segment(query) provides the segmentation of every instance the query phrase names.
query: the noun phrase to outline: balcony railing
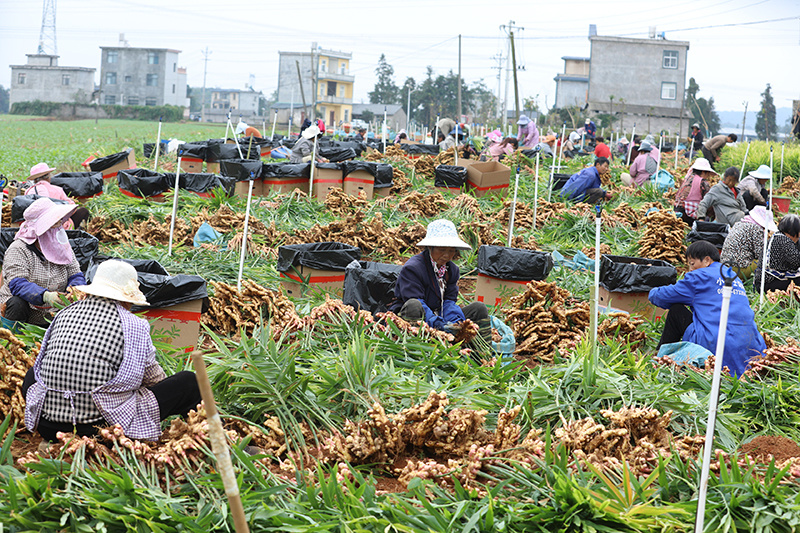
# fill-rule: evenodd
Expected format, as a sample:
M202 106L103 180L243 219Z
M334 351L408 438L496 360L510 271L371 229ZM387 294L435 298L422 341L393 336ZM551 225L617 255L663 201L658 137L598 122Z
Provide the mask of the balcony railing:
M322 104L326 103L331 104L352 104L352 98L349 98L333 96L323 95L318 97L318 103Z
M354 82L354 76L347 74L341 74L337 72L327 72L320 69L319 74L319 81L325 81L329 80L334 81L350 82L350 83Z

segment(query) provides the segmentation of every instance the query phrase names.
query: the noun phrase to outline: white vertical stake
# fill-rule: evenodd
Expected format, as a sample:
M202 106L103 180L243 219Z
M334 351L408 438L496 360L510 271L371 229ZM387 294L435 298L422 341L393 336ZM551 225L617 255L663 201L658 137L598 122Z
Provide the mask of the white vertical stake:
M598 351L597 335L599 314L599 291L600 269L600 249L601 219L602 205L598 204L594 206L596 211L595 226L596 233L595 244L595 258L594 281L592 304L592 313L590 323L592 352L596 358Z
M536 229L538 198L539 169L540 161L540 151L537 151L536 157L535 176L535 184L533 208L533 229Z
M680 137L680 133L679 131L676 135L675 152L675 163L676 173L677 175L678 154L678 146ZM690 163L691 161L691 155L692 155L690 150ZM693 142L691 145L693 149Z
M511 207L509 226L508 235L508 242L507 246L511 247L512 240L513 236L513 232L515 213L515 209L517 201L518 183L519 183L520 167L517 167L516 172L515 182L514 195Z
M767 267L768 243L768 224L765 224L764 229L764 236L763 240L761 277L759 303L759 311L763 307L765 292L765 276ZM770 191L767 203L767 208L768 212L771 212L772 206L772 192L773 184L772 180L773 168L773 148L770 144Z
M243 274L244 263L246 255L247 240L249 225L249 220L253 187L254 179L253 173L251 170L247 199L247 203L244 223L242 243L239 268L237 279L237 290L241 292L241 286Z
M176 168L173 201L172 216L170 226L170 231L168 247L168 256L171 256L173 241L174 230L176 221L178 197L179 183L180 170L182 155L182 149L179 149L178 154L178 163Z
M158 163L160 148L160 144L162 125L162 117L159 117L159 121L157 137L155 145L155 152L154 171L157 172Z
M626 166L630 166L630 159L634 142L633 140L635 136L635 122L633 125L631 140L629 144L627 156L626 161Z
M315 196L314 195L313 187L314 183L314 172L316 164L317 141L317 137L315 137L313 146L310 173L309 193L309 197Z
M276 110L273 117L272 130L270 140L274 141L275 130L277 121L277 117L278 111Z

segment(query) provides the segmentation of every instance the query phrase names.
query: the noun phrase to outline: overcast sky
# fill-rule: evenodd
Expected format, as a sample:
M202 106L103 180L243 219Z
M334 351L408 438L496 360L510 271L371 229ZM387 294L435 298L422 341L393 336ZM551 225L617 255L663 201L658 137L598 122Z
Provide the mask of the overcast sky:
M498 93L498 56L508 56L507 32L499 26L515 21L519 72L520 98L538 96L539 106L552 106L555 94L554 76L563 70L562 56L590 56L589 24L596 24L598 35L647 38L650 26L670 40L689 40L688 75L700 84L700 97L714 96L718 110L742 110L744 101L757 108L766 83L772 84L776 107L788 107L800 94L800 0L673 0L669 2L595 1L541 1L406 0L387 2L376 0L210 1L200 0L57 0L57 46L61 65L98 68L95 81L99 82L100 46L117 46L121 32L132 47L162 47L182 50L179 65L187 67L189 86L203 87L203 49L210 49L206 87L243 88L253 79L253 86L269 96L277 86L279 51L308 51L315 40L323 48L352 52L351 73L355 75L355 103L365 101L375 82L375 67L382 52L394 69L398 86L409 76L421 81L429 64L436 73L458 72L458 34L462 34L462 75L467 82L482 80L493 92ZM37 51L42 17L41 0L0 0L0 84L8 88L11 78L9 65L26 63L25 55Z

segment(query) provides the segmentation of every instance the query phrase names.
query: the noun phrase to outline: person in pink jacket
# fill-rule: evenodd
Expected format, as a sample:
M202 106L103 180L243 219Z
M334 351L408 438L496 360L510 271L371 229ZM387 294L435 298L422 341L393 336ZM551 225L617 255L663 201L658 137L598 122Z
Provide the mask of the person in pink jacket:
M516 123L520 126L519 128L517 137L520 148L534 148L539 142L539 132L536 125L530 118L523 114Z
M53 172L57 169L49 167L46 163L40 163L31 167L28 182L33 184L26 190L23 195L36 195L62 201L71 204L75 204L74 200L67 196L61 187L54 185L50 182ZM89 210L81 206L71 215L70 219L65 225L65 229L79 228L83 221L89 217Z

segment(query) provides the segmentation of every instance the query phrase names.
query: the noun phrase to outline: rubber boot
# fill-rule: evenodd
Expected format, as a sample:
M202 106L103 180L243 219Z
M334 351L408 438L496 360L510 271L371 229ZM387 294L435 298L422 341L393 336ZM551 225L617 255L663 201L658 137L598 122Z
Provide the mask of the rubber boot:
M10 330L11 332L15 334L19 332L22 326L20 322L16 321L10 320L4 317L0 317L0 327Z

